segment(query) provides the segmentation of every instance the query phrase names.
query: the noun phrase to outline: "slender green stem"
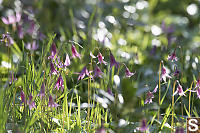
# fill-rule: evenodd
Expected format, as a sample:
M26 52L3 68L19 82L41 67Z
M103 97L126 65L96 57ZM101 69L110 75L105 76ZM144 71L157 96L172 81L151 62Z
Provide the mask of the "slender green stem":
M159 102L158 100L159 104L158 114L157 117L159 118L157 118L159 122L160 109L160 103L161 99L160 101L161 97L161 63L160 61L159 70Z
M174 118L174 94L175 90L176 80L173 85L173 89L172 98L172 115L171 128L171 132L173 132Z

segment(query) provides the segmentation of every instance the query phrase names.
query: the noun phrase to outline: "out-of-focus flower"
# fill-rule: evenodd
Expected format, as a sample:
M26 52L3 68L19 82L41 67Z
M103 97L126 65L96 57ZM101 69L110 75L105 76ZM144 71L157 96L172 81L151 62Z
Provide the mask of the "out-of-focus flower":
M56 74L58 73L54 66L54 64L50 61L51 74L55 75Z
M58 105L58 104L54 102L52 96L50 94L49 98L48 107L55 107L55 109Z
M27 33L30 35L32 35L34 31L36 25L34 21L35 20L28 20L29 26L28 30L27 28Z
M16 11L16 15L10 15L6 18L7 17L3 17L1 18L4 24L8 24L7 25L16 23L20 21L21 19L21 13L17 12Z
M55 58L55 63L56 67L61 68L65 67L64 66L63 62L61 60L60 62L60 57L57 56L56 60Z
M157 47L156 45L153 45L153 47L150 52L151 57L153 55L155 55Z
M31 50L29 51L34 51L38 49L39 45L35 43L37 42L35 41L31 42L33 43L28 43L25 45L26 49Z
M102 78L102 76L103 72L101 70L97 65L94 70L94 77L98 77Z
M53 43L51 47L51 54L48 58L48 59L52 59L56 58L56 56L57 52L55 43Z
M100 52L99 52L98 56L97 54L98 60L99 62L96 64L100 64L98 63L102 64L102 63L106 65L108 65L106 64L108 63L103 60L104 58Z
M18 25L17 28L19 38L22 39L24 36L24 32L22 26L23 25Z
M171 25L170 25L167 27L164 21L163 21L161 25L161 26L163 33L170 34L174 32L174 27Z
M107 92L111 95L113 95L112 91L108 86Z
M164 65L163 64L161 71L161 82L163 79L165 83L166 81L167 76L168 78L172 78L171 77L167 71Z
M46 37L41 31L38 31L38 36L39 40L43 41Z
M124 63L125 69L125 73L126 77L130 78L130 77L134 75L135 73L130 72L130 71L126 65Z
M146 123L146 119L143 119L141 123L140 130L139 128L140 132L145 132L148 128Z
M69 66L70 64L70 59L68 54L66 54L66 58L64 64L64 66Z
M106 133L106 131L104 127L102 126L98 129L97 129L95 133Z
M32 99L34 97L31 95L30 94L29 98L28 102L27 102L29 106L30 111L32 108L36 108L35 103Z
M175 69L174 76L177 77L179 76L180 72L181 71L176 68Z
M172 61L177 61L178 59L176 56L176 50L174 50L174 52L170 55L168 56L168 60L174 62Z
M152 98L153 100L154 96L152 92L148 91L147 94L145 102L145 104L149 103L148 104L152 103Z
M198 79L195 87L196 90L191 90L189 91L197 93L197 98L200 99L200 79Z
M158 86L157 84L153 91L153 93L156 93L158 88Z
M180 127L176 128L176 129L175 133L185 133L184 130L184 128L183 127Z
M178 80L177 79L178 85L177 90L175 91L173 95L176 95L178 92L179 96L185 96L184 92L181 85L180 84Z
M64 87L63 81L64 83L62 76L60 75L56 83L55 88L57 88L58 91L61 87L61 91L63 91Z
M92 58L96 58L97 57L93 55L91 51L90 50L90 55Z
M78 80L82 80L85 76L86 75L91 78L94 78L89 74L92 73L88 71L86 65L82 70L80 74L79 75Z
M111 68L115 65L116 68L120 67L119 66L119 64L115 59L112 53L110 51L110 68Z
M20 97L21 95L21 102L25 104L25 95L23 91L21 89Z
M200 79L198 79L196 84L195 88L200 88Z
M200 100L200 88L197 88L196 92L197 94L197 96Z
M40 98L42 101L43 97L45 97L45 87L44 82L41 87L40 94L39 92Z
M73 44L71 49L72 51L72 56L73 58L78 57L80 59L81 59L81 55L77 52L76 48Z
M0 41L5 43L7 47L8 46L9 47L14 44L14 40L13 39L8 32L6 34L2 34L2 39Z

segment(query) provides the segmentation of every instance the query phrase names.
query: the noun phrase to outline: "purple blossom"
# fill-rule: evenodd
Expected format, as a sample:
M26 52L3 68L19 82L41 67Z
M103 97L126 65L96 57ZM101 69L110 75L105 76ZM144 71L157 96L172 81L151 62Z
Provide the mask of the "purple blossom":
M98 56L97 54L98 60L99 62L96 64L100 64L98 63L102 64L102 63L106 65L108 65L106 64L108 63L103 60L104 58L100 52L99 52Z
M163 79L165 83L166 81L167 76L168 78L172 78L171 77L167 71L164 65L163 66L161 70L161 82Z
M6 34L2 34L2 39L0 41L5 43L7 47L8 46L9 47L14 44L14 40L13 39L8 32Z
M152 98L153 100L154 96L152 92L148 91L147 94L145 102L145 104L149 103L148 104L152 103Z
M35 24L34 20L28 20L29 24L29 28L27 29L27 33L30 35L32 35L34 31L36 25Z
M48 107L55 107L55 109L58 105L58 104L54 102L52 96L50 94L49 98Z
M200 88L197 88L196 92L197 94L198 99L200 99Z
M55 75L56 74L58 73L54 66L54 64L50 61L51 74Z
M31 50L29 51L34 51L38 49L39 45L35 43L37 42L35 41L31 42L33 43L28 43L25 45L26 49Z
M192 92L196 92L197 94L197 98L200 99L200 79L198 79L195 87L196 90L189 90Z
M70 64L70 59L68 54L66 54L66 58L64 64L64 66L69 66Z
M89 74L92 73L88 71L86 65L82 70L80 74L79 75L78 80L82 80L85 76L86 75L89 77L94 78Z
M141 123L140 130L139 128L140 132L145 132L148 128L146 123L146 119L143 119Z
M40 31L38 31L38 35L37 33L39 40L41 40L41 41L46 38L46 36Z
M29 98L28 102L27 102L29 106L30 111L32 108L36 108L35 103L32 99L33 98L31 94L29 97Z
M96 58L97 57L93 55L91 51L90 50L90 55L92 58Z
M153 45L153 47L150 52L150 55L155 55L157 47L156 45Z
M184 128L183 127L180 127L176 128L176 129L175 133L185 133L184 130Z
M73 44L71 48L72 52L72 56L73 58L78 57L80 60L81 58L81 56L77 51L74 45Z
M101 70L97 65L94 70L94 77L98 77L102 78L102 76L103 72Z
M200 79L198 79L196 84L195 88L200 88Z
M55 88L57 88L58 91L61 87L61 91L63 91L64 87L63 81L64 83L62 76L60 75L56 83Z
M130 72L130 71L126 65L124 63L125 67L125 74L127 78L129 78L135 74L135 73Z
M116 68L120 67L119 66L119 64L115 59L112 53L110 51L110 68L111 68L115 65Z
M22 26L23 25L18 25L17 28L19 38L22 39L24 36L24 32Z
M176 50L174 50L174 52L170 55L168 56L168 60L174 62L172 61L177 61L178 59L176 56L176 52L175 54Z
M21 13L17 12L16 15L10 15L6 18L7 17L3 17L1 18L4 24L9 25L10 24L14 24L20 21L21 19Z
M45 97L45 84L43 83L41 87L40 94L39 92L40 98L42 101L43 97Z
M113 95L112 91L108 86L107 92L111 95Z
M106 131L104 127L102 126L98 129L97 129L95 133L106 133Z
M60 57L57 57L55 61L55 63L56 67L61 68L65 67L64 66L63 62L61 60L60 62Z
M153 93L156 93L158 88L158 86L157 84L153 91Z
M56 58L56 56L57 52L55 43L53 43L51 47L51 54L48 58L48 59L52 59Z
M180 73L180 69L179 71L176 67L174 74L175 77L178 77Z
M172 34L174 31L174 27L171 25L167 27L164 21L163 21L161 25L162 31L167 34Z
M186 96L184 93L184 92L181 85L180 84L178 80L177 83L178 81L178 86L176 91L174 92L173 96L177 94L178 92L179 96Z
M25 95L23 91L21 89L20 97L21 95L21 102L25 104Z

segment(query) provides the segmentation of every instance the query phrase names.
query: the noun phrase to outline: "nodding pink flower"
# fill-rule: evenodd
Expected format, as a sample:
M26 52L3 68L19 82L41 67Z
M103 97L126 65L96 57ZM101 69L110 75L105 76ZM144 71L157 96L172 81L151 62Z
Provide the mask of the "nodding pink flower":
M134 75L135 73L130 72L130 71L126 65L124 63L125 67L125 73L126 77L130 78L130 77Z
M19 38L22 39L24 36L24 32L22 26L23 25L18 25L17 28Z
M13 39L8 32L6 34L2 34L2 39L0 41L5 43L7 47L8 46L9 47L14 44L14 40Z
M55 63L56 67L61 68L65 67L64 66L63 62L59 60L61 59L58 57L57 57L55 61Z
M175 50L176 51L175 49L174 52L170 55L168 56L168 60L173 62L178 60L178 58L176 56Z
M70 64L70 59L68 54L66 54L66 58L64 64L64 66L69 66Z
M32 20L28 20L29 24L29 29L27 31L28 34L31 35L32 35L35 29L35 25L36 26L34 21Z
M51 74L55 75L56 74L58 73L54 66L54 64L50 61Z
M44 82L41 87L40 94L39 92L40 98L42 101L43 97L45 97L45 87Z
M20 21L21 19L21 13L17 12L16 15L9 15L7 18L5 17L0 18L2 19L3 23L7 25L16 23Z
M178 86L176 91L174 92L173 96L177 94L178 92L179 96L186 96L184 93L184 92L181 85L180 84L178 80L177 83L178 81Z
M192 92L196 92L197 94L197 98L200 99L200 79L198 79L195 87L196 90L189 90Z
M18 79L14 77L14 73L11 73L11 78L9 84L15 83L13 82L17 80Z
M183 127L180 127L176 128L176 129L175 133L185 133L184 130L184 128Z
M97 54L98 60L99 62L96 64L100 64L98 63L102 64L102 63L106 65L108 65L106 64L108 63L103 60L104 58L100 52L99 52L98 56Z
M156 93L158 88L158 86L157 84L153 91L153 93Z
M196 92L197 94L197 96L200 100L200 88L197 88Z
M93 55L91 51L90 50L90 55L92 58L96 58L97 57Z
M82 80L85 76L86 75L91 78L94 78L89 74L92 73L88 71L86 65L82 70L80 74L79 75L78 80Z
M63 81L64 83L62 76L60 75L56 83L55 88L57 88L58 91L61 87L61 91L63 91L64 87Z
M98 77L102 78L103 73L99 67L97 65L94 70L94 77Z
M28 102L27 102L29 106L30 111L32 108L36 108L35 103L32 99L33 98L31 94L29 97L29 98Z
M145 102L145 104L149 103L148 104L152 103L152 98L153 100L154 96L152 92L148 91L147 94Z
M54 102L52 96L50 94L49 98L48 107L55 107L55 109L58 105L58 104Z
M81 56L77 51L74 45L73 44L71 48L72 52L72 56L73 58L78 57L80 60L81 58Z
M28 43L25 45L26 49L31 50L29 51L34 51L38 49L39 45L35 43L37 42L35 41L31 42L33 43Z
M41 40L41 41L46 38L46 36L40 31L38 31L38 35L37 33L39 40Z
M146 123L146 119L143 119L141 123L140 130L139 128L140 132L145 132L148 128Z
M48 58L48 59L52 59L56 58L56 56L57 52L55 43L53 43L51 47L51 54Z
M119 64L115 59L112 53L110 51L110 68L111 68L115 65L116 68L120 67L119 66Z
M21 102L25 104L25 95L23 91L21 89L20 97L21 95Z
M174 27L171 25L167 27L166 26L165 22L163 21L161 25L162 31L167 34L170 34L174 32Z
M168 73L164 65L163 66L161 70L161 82L163 79L165 83L166 81L167 76L168 78L172 78L171 77Z
M200 79L198 79L196 84L195 88L200 88Z

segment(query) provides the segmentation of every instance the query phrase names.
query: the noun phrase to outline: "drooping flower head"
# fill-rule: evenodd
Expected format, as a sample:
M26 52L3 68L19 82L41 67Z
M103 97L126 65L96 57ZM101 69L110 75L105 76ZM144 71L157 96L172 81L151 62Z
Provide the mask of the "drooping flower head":
M148 128L146 123L146 119L144 119L141 121L141 125L139 130L141 131L139 132L145 132Z
M57 88L58 91L61 87L61 91L63 91L64 87L63 81L64 83L62 76L60 75L56 83L55 88Z
M1 18L4 24L9 25L10 24L14 24L20 21L21 19L21 13L17 12L16 11L16 15L10 15L6 18L7 17L3 17Z
M158 86L157 84L153 91L153 93L156 93L158 88Z
M197 94L198 99L200 99L200 88L197 88L196 92Z
M114 65L117 69L119 66L119 64L115 59L112 53L110 51L110 67L111 69Z
M92 73L88 71L86 65L82 70L80 74L79 75L78 80L82 80L85 76L86 75L91 78L94 78L89 74Z
M58 73L54 66L54 65L50 60L50 64L51 74L53 74L54 75Z
M30 111L32 108L36 108L35 103L32 99L34 97L31 95L30 94L29 98L28 102L27 102L29 106Z
M148 102L148 104L152 103L152 98L153 100L154 96L152 92L148 91L146 97L145 104L147 104Z
M174 75L175 77L179 77L180 72L181 71L177 69L177 66L175 69Z
M172 54L168 56L168 60L173 62L178 60L178 58L176 56L176 48Z
M126 65L124 63L125 69L125 76L128 78L132 77L135 73L130 72L130 71Z
M200 79L198 79L196 83L195 89L196 88L200 88Z
M73 58L78 57L80 59L81 59L81 55L77 52L76 48L73 44L71 48L72 52L72 56Z
M55 107L55 108L59 105L53 101L53 98L50 94L49 98L48 107Z
M44 82L41 87L40 94L39 92L40 98L42 101L43 97L45 97L45 87Z
M66 66L66 67L70 65L70 59L68 54L66 54L66 60L65 58L64 66Z
M30 42L25 45L26 49L31 50L29 51L34 51L38 49L39 45L35 43L37 42L35 41L34 40L31 44Z
M167 76L168 78L172 78L171 77L167 71L164 65L164 63L161 70L161 82L163 79L165 83L166 81Z
M10 46L14 44L14 40L13 39L10 35L11 34L7 32L6 34L2 34L2 39L0 41L6 44L6 46L10 47Z
M55 57L56 59L56 56L57 52L55 43L53 43L51 47L51 54L48 58L48 59L52 59L52 61Z
M103 72L101 70L97 65L94 70L94 77L98 77L102 78L102 76Z
M100 52L99 52L98 56L97 54L98 60L99 62L96 64L100 64L98 63L102 64L102 63L106 65L107 65L107 62L103 60L104 58Z
M23 91L21 89L20 97L21 95L21 102L25 104L25 95Z
M178 80L177 79L178 87L177 85L177 90L175 91L173 95L176 95L178 92L179 96L185 96L184 92L181 85L180 84Z
M90 55L92 58L96 58L97 57L93 55L91 51L90 50Z

